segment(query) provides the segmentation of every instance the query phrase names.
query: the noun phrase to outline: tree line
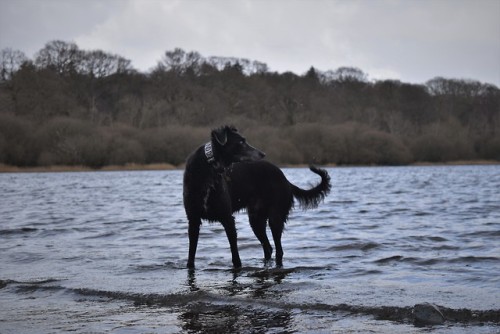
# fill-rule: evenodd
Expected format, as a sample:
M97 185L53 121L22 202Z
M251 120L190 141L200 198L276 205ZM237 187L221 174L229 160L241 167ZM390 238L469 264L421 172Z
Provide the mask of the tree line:
M314 163L399 165L422 161L435 162L478 159L500 160L500 90L494 85L473 80L435 77L424 84L414 84L393 80L370 81L362 70L348 66L322 72L312 67L302 75L272 72L265 63L241 58L221 57L205 57L195 51L187 52L179 48L165 52L154 68L146 73L133 68L130 59L99 50L82 50L75 43L56 40L48 42L31 60L20 51L7 48L0 52L0 163L18 166L83 165L98 168L109 164L120 165L131 163L170 163L178 166L194 148L208 140L210 129L225 124L235 124L253 144L266 152L269 159L280 164Z

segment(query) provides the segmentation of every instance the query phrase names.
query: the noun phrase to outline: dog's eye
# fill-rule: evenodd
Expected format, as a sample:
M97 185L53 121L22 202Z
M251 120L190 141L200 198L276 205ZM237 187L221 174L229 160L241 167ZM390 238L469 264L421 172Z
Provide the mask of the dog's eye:
M241 140L239 143L240 145L244 145L245 144L245 140Z

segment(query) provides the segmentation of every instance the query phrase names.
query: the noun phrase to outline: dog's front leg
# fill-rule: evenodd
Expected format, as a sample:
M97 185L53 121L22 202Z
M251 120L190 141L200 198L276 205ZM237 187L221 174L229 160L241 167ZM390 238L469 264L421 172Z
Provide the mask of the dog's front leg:
M233 267L236 268L241 268L241 262L237 245L237 234L235 225L235 221L233 216L230 216L232 217L223 220L222 223L223 225L229 242L232 255L232 259Z
M190 218L189 221L188 233L189 237L189 251L187 267L191 269L194 269L195 265L195 258L197 247L199 237L199 233L201 224L201 219L199 218Z

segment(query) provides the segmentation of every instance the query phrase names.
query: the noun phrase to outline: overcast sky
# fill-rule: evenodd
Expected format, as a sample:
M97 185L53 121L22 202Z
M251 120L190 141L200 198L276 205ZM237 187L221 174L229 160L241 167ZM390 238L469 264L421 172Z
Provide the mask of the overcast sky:
M197 51L204 56L230 56L262 61L273 71L292 71L301 75L312 66L320 70L335 69L342 66L360 67L372 79L398 79L405 82L422 83L436 76L474 79L500 86L500 0L240 0L0 0L0 49L8 47L24 51L30 59L49 41L57 39L74 42L82 49L99 49L118 54L130 60L135 68L145 72L154 67L166 51L179 47L187 51Z

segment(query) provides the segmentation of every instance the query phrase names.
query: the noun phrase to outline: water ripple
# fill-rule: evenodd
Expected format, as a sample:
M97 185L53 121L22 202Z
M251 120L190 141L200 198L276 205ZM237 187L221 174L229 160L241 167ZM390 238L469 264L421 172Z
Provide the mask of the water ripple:
M104 308L111 314L126 303L142 307L166 307L169 323L183 323L172 332L191 331L186 322L200 314L208 316L205 325L223 316L262 323L252 315L275 317L285 324L276 331L304 332L309 328L305 325L297 329L289 324L313 324L312 331L328 331L338 312L388 319L392 317L404 322L415 302L434 302L455 315L461 308L471 311L469 319L493 319L473 314L498 314L500 295L500 205L500 166L441 167L329 168L334 189L317 210L302 211L297 208L291 214L282 238L285 255L283 268L276 268L273 260L264 263L262 249L249 224L245 213L236 215L239 247L243 269L232 270L229 245L223 228L218 224L202 224L197 256L197 271L184 270L188 251L187 223L182 203L182 171L85 173L0 174L0 251L0 292L4 307L0 309L2 319L15 319L15 315L29 314L45 324L55 320L35 311L48 309L47 305L64 305L52 315L74 313L85 305L94 311L82 310L90 318ZM315 176L306 169L284 169L285 174L294 183L306 187ZM8 320L1 327L14 329L21 323ZM95 308L94 297L101 301L100 308ZM89 331L106 332L99 327ZM319 321L330 325L321 328ZM67 317L55 321L60 325ZM448 320L453 332L454 321ZM87 297L91 304L83 304ZM74 297L78 302L67 301Z

